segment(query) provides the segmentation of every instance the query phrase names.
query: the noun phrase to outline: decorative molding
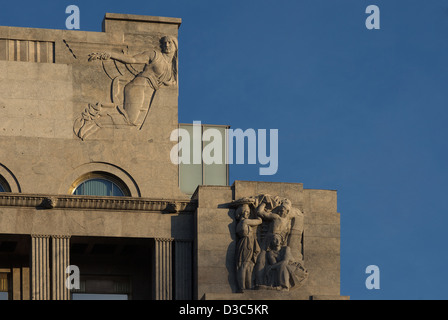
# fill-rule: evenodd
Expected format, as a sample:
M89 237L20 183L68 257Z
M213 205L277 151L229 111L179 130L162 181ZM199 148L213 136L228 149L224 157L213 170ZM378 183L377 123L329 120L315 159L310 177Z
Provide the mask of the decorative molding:
M56 239L70 239L71 237L71 235L52 235L51 238Z
M138 211L157 212L167 214L183 213L194 212L197 207L197 201L193 200L175 200L177 210L174 213L173 206L173 200L163 200L125 197L106 197L84 196L54 195L49 196L45 195L31 195L7 193L0 193L0 207L34 207L38 209L68 209L91 210L107 210L130 211ZM51 199L49 207L49 199Z
M31 234L31 237L34 238L49 238L52 236L48 235L36 234Z
M40 207L42 207L46 209L51 209L55 208L57 201L57 199L53 197L46 197L42 202L40 205Z
M157 242L172 242L176 240L173 238L155 238L153 239Z
M179 212L179 206L177 202L170 202L167 206L165 210L165 213L175 213Z

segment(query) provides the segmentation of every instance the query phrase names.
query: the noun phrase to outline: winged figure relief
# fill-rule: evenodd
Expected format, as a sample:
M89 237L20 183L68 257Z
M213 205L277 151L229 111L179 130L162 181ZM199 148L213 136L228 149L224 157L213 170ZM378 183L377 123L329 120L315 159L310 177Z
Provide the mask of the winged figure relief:
M89 62L95 63L99 61L102 65L104 71L111 80L111 97L112 103L98 102L87 106L80 116L74 122L74 132L82 141L103 127L126 126L131 126L142 129L147 118L150 108L158 89L164 86L173 86L178 84L178 43L176 38L171 36L165 36L160 39L160 49L151 49L134 55L112 52L89 53Z

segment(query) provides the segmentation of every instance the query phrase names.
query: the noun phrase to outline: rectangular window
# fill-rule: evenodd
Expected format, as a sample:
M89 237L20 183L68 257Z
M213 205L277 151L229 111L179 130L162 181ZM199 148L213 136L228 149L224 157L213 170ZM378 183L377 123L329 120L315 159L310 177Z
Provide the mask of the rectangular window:
M3 273L0 273L0 300L7 300L9 299L8 292L8 275L9 274L1 272Z
M8 274L3 272L1 273L0 274L0 292L8 292Z
M129 277L125 276L92 275L88 275L80 278L80 289L72 289L72 300L128 300L131 293L130 281Z

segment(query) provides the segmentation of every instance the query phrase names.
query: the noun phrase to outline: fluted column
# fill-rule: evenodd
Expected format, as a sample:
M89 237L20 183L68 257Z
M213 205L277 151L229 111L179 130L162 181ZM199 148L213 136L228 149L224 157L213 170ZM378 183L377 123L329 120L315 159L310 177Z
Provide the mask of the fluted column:
M52 236L52 300L70 300L70 291L66 284L66 278L69 276L66 274L66 270L70 263L69 264L70 256L70 236Z
M192 298L192 241L188 240L175 240L174 245L174 298L177 300L191 300Z
M50 300L50 273L49 256L50 252L49 243L49 235L32 235L31 238L32 246L31 251L31 261L32 275L31 279L32 293L32 300Z
M173 285L172 280L172 239L156 238L154 247L153 272L154 286L154 298L157 300L172 300L172 289Z

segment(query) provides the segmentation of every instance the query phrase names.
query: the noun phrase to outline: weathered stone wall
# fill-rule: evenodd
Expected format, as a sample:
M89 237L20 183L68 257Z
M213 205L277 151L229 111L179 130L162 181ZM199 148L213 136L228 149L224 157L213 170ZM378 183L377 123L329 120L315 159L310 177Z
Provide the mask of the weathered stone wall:
M129 188L136 189L132 196L159 198L186 198L178 189L178 167L170 162L170 151L176 143L170 141L171 132L178 127L178 85L160 87L155 95L143 126L130 126L115 122L108 124L82 140L77 135L75 122L91 104L114 104L117 91L122 97L124 83L112 82L118 77L129 81L134 76L128 71L134 66L137 70L141 65L130 66L114 61L89 61L89 54L99 52L125 53L133 55L149 50L158 49L160 38L166 35L176 36L181 19L107 14L104 23L104 32L93 32L5 27L0 27L0 165L14 176L21 192L36 194L69 194L72 182L67 182L68 177L73 178L74 173L85 174L79 168L88 166L88 171L117 171L131 181Z

